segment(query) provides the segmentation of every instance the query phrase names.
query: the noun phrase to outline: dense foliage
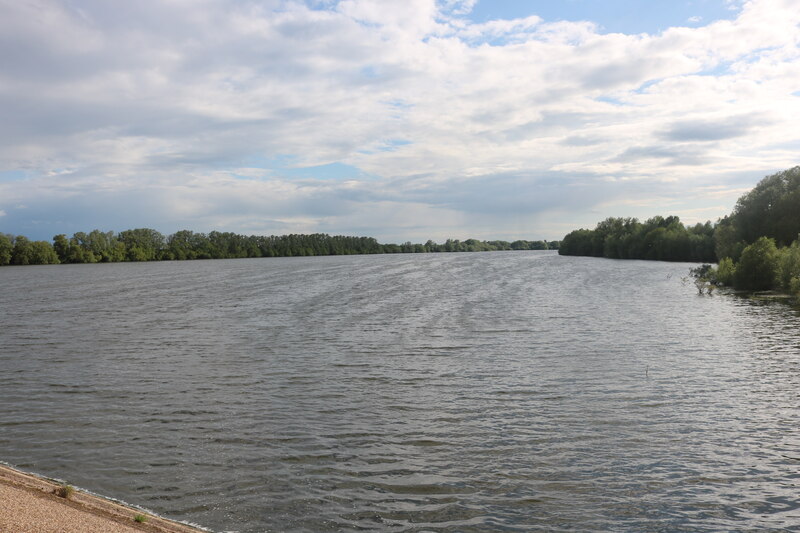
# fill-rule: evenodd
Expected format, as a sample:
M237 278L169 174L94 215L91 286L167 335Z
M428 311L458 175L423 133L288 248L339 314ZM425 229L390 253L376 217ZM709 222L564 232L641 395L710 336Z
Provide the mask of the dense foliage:
M716 252L720 260L717 269L712 273L716 282L743 290L778 290L800 297L800 245L797 240L800 233L800 166L765 177L753 189L738 200L733 212L718 223L715 234Z
M677 216L664 217L656 216L642 223L634 218L609 218L597 224L595 230L581 229L570 232L561 242L558 254L604 257L608 258L703 262L715 262L714 246L714 228L710 222L689 227L683 225Z
M778 265L780 253L773 239L765 237L760 237L752 244L744 248L738 263L735 267L733 277L734 286L745 289L754 290L767 290L773 288L778 278Z
M115 233L96 230L89 233L77 232L70 238L63 234L54 236L52 245L46 241L29 241L26 237L0 234L0 265L13 265L139 261L237 258L399 253L462 252L509 250L536 250L557 249L558 241L483 241L468 239L464 241L449 239L440 245L429 239L425 244L380 244L376 239L369 237L331 236L324 234L268 236L246 236L228 232L195 233L186 229L166 237L157 231L149 228L140 228Z
M754 243L761 237L773 238L778 246L788 246L797 239L800 231L800 166L765 177L753 189L738 200L733 212L722 224L731 226L734 242Z
M800 297L800 245L797 240L789 246L778 248L774 239L767 237L759 237L755 242L744 247L737 263L730 256L721 259L717 268L709 271L707 279L715 284L732 286L737 289L752 291L777 290Z
M719 221L715 232L716 252L719 258L729 257L738 262L745 247L753 243L760 237L767 237L773 239L778 247L788 246L797 239L800 232L800 166L765 177L751 191L740 197L732 213Z
M713 225L709 222L689 227L682 226L677 217L655 217L642 224L635 219L610 218L598 224L594 230L580 229L567 234L561 243L559 253L565 255L586 255L613 258L647 259L700 262L719 262L718 267L692 271L701 292L717 285L729 285L738 289L755 291L776 290L790 293L800 298L800 171L800 166L764 177L752 190L740 197L732 213Z

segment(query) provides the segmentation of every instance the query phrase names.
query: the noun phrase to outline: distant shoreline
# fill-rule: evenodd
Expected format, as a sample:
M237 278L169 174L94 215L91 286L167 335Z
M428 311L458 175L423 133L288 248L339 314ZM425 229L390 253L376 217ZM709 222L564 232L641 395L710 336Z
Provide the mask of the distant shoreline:
M238 235L233 233L213 231L207 234L184 230L165 236L152 228L139 228L118 233L95 230L89 233L79 232L69 238L64 234L54 235L52 244L47 241L31 241L25 236L0 233L0 265L25 265L115 262L140 262L170 260L220 259L248 258L413 253L450 252L466 252L558 249L559 241L533 241L519 240L511 242L500 240L489 241L448 239L441 245L429 239L425 244L381 244L375 238L320 234L296 234L276 236Z

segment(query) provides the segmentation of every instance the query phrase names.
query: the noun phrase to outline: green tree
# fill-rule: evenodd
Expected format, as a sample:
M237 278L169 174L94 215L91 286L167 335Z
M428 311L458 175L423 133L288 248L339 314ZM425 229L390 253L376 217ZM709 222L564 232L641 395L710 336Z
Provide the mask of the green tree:
M125 259L128 261L150 261L159 259L165 246L165 240L163 235L154 229L146 228L137 228L139 229L125 230L119 234L119 240L124 244L125 250Z
M70 243L65 234L60 234L53 237L53 247L58 257L60 262L64 263L69 262L70 252Z
M734 261L738 261L744 248L747 244L738 238L738 234L731 218L725 217L719 222L714 233L715 252L718 258L731 257Z
M59 259L50 243L46 241L36 241L32 242L23 236L17 236L14 241L14 245L12 251L11 263L17 265L26 265L55 264L59 263Z
M731 286L734 284L735 273L736 269L734 262L730 257L725 257L720 260L716 272L715 277L718 282L724 285Z
M35 241L31 243L30 250L29 264L58 264L60 261L52 245L46 241Z
M88 235L83 232L76 232L70 240L69 245L66 262L73 263L95 263L98 259L92 251L89 245Z
M187 230L181 230L172 235L167 238L167 245L165 254L165 258L172 260L177 260L196 259L201 251L196 248L195 237L194 232Z
M779 253L774 240L767 237L760 237L755 242L744 249L739 262L736 267L734 278L734 285L737 289L752 290L767 290L775 287L779 270Z
M18 265L26 265L31 264L31 257L33 252L31 243L25 236L15 236L12 252L11 264Z
M786 246L795 240L800 232L800 218L796 215L800 204L800 165L793 168L765 177L750 191L739 199L730 218L734 227L736 240L751 243L763 235L775 239L778 245Z
M12 238L5 234L0 233L0 266L10 265L12 259L13 243Z
M112 231L105 232L95 229L86 236L86 247L94 256L96 262L115 262L124 261L126 257L126 246L116 237Z
M794 241L790 246L780 250L778 278L779 286L784 290L791 291L792 279L800 279L800 243Z
M593 247L592 239L593 231L586 229L578 229L569 233L561 240L561 244L558 251L560 255L583 256L592 255Z

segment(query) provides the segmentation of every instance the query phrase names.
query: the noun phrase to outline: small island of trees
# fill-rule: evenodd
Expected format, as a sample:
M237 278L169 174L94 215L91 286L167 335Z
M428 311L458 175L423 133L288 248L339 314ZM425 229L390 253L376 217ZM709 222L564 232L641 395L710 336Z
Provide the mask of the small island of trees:
M561 242L558 254L592 256L625 259L640 259L718 263L717 268L702 269L702 276L708 282L751 291L777 290L789 293L800 299L800 179L800 165L765 177L750 191L738 199L732 213L713 224L709 222L688 227L682 224L678 217L654 217L641 224L637 219L610 218L598 223L594 230L582 229L571 231Z

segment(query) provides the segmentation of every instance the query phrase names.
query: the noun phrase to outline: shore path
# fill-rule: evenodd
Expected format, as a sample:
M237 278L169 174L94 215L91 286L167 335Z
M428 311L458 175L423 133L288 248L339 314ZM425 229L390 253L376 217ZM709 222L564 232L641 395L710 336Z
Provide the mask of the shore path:
M63 498L54 494L60 484L0 465L0 533L139 533L143 532L158 533L202 533L203 530L154 516L142 511L76 490L69 498ZM140 523L133 520L138 515L146 516L146 520Z

